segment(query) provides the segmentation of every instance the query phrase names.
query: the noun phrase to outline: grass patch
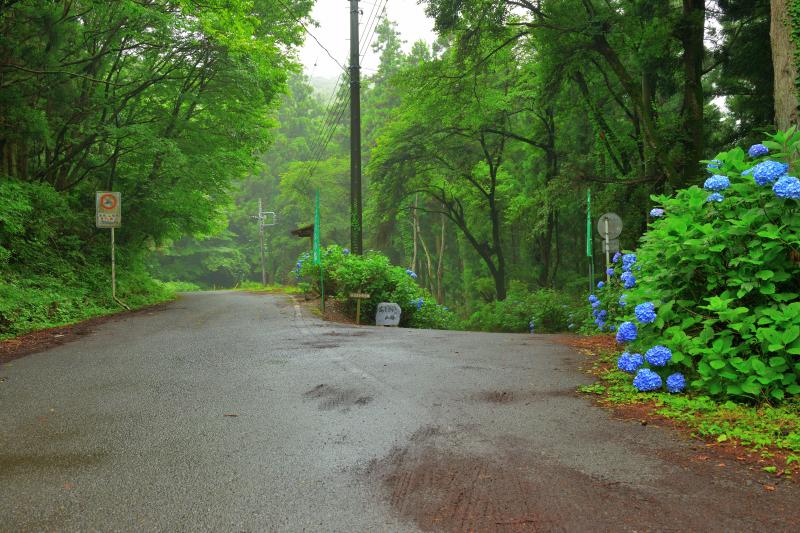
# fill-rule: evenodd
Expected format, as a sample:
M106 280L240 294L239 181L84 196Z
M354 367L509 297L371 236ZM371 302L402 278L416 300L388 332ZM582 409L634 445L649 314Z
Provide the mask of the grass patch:
M650 414L675 421L692 432L695 436L720 444L736 444L758 453L762 458L777 459L786 467L796 472L800 471L800 399L793 399L781 405L744 405L726 401L717 401L706 396L687 394L673 395L665 392L651 393L639 393L631 383L630 375L618 370L616 366L617 353L607 350L592 350L594 359L591 368L591 373L600 379L598 383L577 388L579 392L600 396L600 403L609 406L639 405L649 407ZM767 472L780 471L769 466L763 469Z
M252 292L274 293L285 294L301 294L304 292L302 288L295 286L290 286L275 284L267 285L263 285L257 282L248 281L244 281L233 290Z

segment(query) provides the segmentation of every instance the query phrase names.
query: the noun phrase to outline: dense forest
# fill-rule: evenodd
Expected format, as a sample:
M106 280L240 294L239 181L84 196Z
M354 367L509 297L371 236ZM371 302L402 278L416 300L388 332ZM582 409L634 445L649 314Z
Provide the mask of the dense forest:
M385 252L394 263L411 268L438 299L466 315L484 303L540 287L574 292L587 287L589 267L586 251L586 192L591 189L595 216L610 210L624 219L622 247L633 247L646 226L651 194L669 192L705 180L705 161L721 150L756 140L775 123L769 1L655 2L429 2L440 39L431 45L417 41L405 54L402 37L390 20L381 19L371 45L381 57L379 69L365 78L363 97L366 247ZM281 222L267 231L269 280L289 283L295 258L310 245L307 240L293 238L288 231L311 222L314 190L322 189L322 242L348 246L349 140L346 73L334 93L320 98L302 75L293 78L278 114L276 140L262 158L263 170L238 184L226 231L204 240L187 239L166 250L159 262L175 280L191 269L195 282L230 286L243 279L259 280L258 229L251 218L261 197ZM602 253L595 258L600 271Z
M439 40L406 45L395 24L382 15L383 1L365 7L365 43L381 55L378 71L364 73L362 84L365 248L377 250L411 271L438 302L465 318L488 305L542 291L567 304L582 296L590 282L587 249L587 193L591 193L592 218L612 210L624 219L621 248L634 248L647 227L654 196L704 182L706 162L723 150L760 141L764 133L796 122L793 16L800 14L797 4L763 0L631 0L424 1ZM296 49L307 37L312 0L122 0L118 2L17 0L0 2L0 104L3 110L0 126L0 336L114 309L108 290L108 234L93 227L94 190L121 191L124 226L117 232L120 293L129 304L139 305L165 297L168 282L190 282L203 287L232 287L261 278L256 215L259 198L279 222L265 231L269 283L295 283L292 268L311 243L289 232L313 222L314 191L321 190L322 244L349 247L349 79L345 70L329 95L315 90L297 62ZM598 234L594 233L597 271L605 269Z

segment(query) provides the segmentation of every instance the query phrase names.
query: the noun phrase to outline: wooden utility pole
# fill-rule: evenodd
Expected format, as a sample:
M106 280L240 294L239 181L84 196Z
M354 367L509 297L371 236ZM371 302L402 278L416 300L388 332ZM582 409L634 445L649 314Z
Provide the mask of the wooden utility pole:
M798 74L795 59L795 45L792 40L792 29L793 21L788 9L790 0L771 0L771 22L770 32L774 78L774 92L775 124L779 130L787 130L790 126L798 124L798 103L796 82Z
M359 13L358 0L350 0L350 51L350 101L351 123L351 196L350 216L351 236L351 252L359 255L363 253L362 212L361 153L360 67L359 62Z

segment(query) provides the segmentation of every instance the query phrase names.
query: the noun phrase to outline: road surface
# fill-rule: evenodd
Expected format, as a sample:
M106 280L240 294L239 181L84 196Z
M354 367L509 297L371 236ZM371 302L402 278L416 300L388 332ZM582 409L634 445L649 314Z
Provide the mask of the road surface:
M287 297L229 293L189 293L164 309L105 323L83 339L0 366L0 529L10 531L421 531L609 531L676 530L715 531L796 531L800 528L797 484L783 483L773 492L764 491L762 478L739 467L695 460L703 448L669 430L616 419L574 392L577 385L591 381L577 370L582 357L545 336L511 335L356 327L322 322L303 313Z

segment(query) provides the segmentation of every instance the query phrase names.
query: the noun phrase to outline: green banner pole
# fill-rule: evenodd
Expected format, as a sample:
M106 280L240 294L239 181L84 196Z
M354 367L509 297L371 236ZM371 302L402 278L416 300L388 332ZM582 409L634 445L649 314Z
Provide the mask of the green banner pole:
M594 268L593 257L592 234L591 202L591 189L587 189L587 199L586 240L586 253L589 260L589 283L590 293L594 288Z
M320 237L320 197L319 190L316 190L315 201L314 231L313 238L313 258L314 264L319 266L320 278L320 285L321 301L320 305L321 311L324 315L325 309L324 273L324 268L321 254Z

